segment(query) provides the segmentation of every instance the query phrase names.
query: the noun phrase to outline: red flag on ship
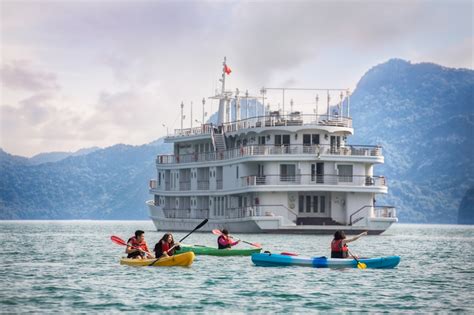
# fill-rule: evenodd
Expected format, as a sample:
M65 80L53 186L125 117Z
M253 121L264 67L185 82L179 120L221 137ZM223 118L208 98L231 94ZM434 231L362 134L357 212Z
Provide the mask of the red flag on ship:
M232 72L230 68L231 67L228 67L225 63L224 68L224 72L228 75Z

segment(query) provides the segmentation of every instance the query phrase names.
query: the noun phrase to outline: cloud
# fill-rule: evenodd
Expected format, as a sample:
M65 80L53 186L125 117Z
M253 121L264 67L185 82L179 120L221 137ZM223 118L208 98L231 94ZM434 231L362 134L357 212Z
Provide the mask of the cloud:
M3 85L8 88L38 92L36 91L58 90L59 86L56 75L53 73L35 69L30 61L24 60L13 60L5 64L0 69L0 75Z
M219 85L222 57L226 55L233 71L227 81L228 90L238 88L255 96L262 86L281 85L312 87L353 87L366 70L374 65L394 57L420 61L435 61L447 66L472 67L472 1L467 1L388 1L379 2L327 1L234 1L230 2L202 1L85 1L61 2L9 1L1 3L2 54L6 62L0 71L4 90L2 116L8 116L11 121L3 130L16 139L9 142L9 149L14 153L19 142L28 143L28 151L64 150L69 151L92 145L109 145L119 142L138 144L150 141L165 134L164 122L171 130L178 126L179 104L185 102L186 128L190 125L189 103L194 102L194 117L201 117L201 99L211 95ZM217 109L217 104L208 99L205 110L210 114ZM30 141L32 133L40 140Z

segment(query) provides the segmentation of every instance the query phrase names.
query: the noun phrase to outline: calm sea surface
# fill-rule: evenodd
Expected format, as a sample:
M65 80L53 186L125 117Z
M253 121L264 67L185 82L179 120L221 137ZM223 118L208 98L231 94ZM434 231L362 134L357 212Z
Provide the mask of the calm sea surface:
M394 225L384 235L364 237L351 246L352 250L362 256L398 255L402 256L400 265L394 270L349 269L338 270L297 267L255 267L249 257L220 257L198 256L191 267L153 268L137 268L118 265L124 248L111 242L110 235L117 235L126 240L137 229L144 229L150 247L163 235L155 231L152 222L145 221L0 221L0 242L2 249L0 253L0 312L5 313L70 313L102 313L131 311L168 313L251 312L267 313L282 312L382 312L386 311L407 312L474 312L474 227L446 225ZM329 255L330 236L273 235L241 234L244 240L263 243L264 249L274 252L291 251L306 255ZM216 237L210 233L194 233L184 243L215 245ZM177 240L186 233L175 233Z

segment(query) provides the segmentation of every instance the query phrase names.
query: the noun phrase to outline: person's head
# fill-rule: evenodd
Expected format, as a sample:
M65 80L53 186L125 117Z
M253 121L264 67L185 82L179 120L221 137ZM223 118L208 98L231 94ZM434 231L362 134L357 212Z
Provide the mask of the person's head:
M144 231L140 230L136 230L135 232L135 236L137 240L138 241L140 242L144 240Z
M174 239L172 234L170 233L165 233L163 237L162 236L162 241L166 242L170 244L173 244L174 243Z
M334 239L337 240L341 240L346 238L346 236L344 232L345 231L336 231L334 235Z
M223 229L221 230L222 234L225 234L223 235L228 236L229 233L227 229Z

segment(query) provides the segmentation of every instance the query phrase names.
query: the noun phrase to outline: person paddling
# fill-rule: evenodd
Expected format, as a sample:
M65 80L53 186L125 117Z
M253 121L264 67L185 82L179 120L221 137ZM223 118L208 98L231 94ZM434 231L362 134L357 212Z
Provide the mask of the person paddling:
M229 233L227 229L223 229L221 232L223 233L218 237L217 241L219 250L220 249L227 249L232 247L233 246L237 245L240 241L240 240L233 242L232 238L229 235Z
M175 251L180 249L180 244L181 243L177 242L175 244L173 236L171 233L165 233L164 235L159 242L157 242L154 248L155 256L156 258L172 256L175 254Z
M347 258L349 257L349 253L348 248L346 244L354 241L365 235L367 235L367 231L360 234L354 237L347 239L345 233L342 231L336 231L334 235L334 238L331 243L331 258Z
M129 238L127 242L127 246L125 251L128 255L127 258L139 259L148 258L152 258L152 256L149 251L147 244L145 240L144 231L140 230L136 230L138 231L135 231L135 236Z

